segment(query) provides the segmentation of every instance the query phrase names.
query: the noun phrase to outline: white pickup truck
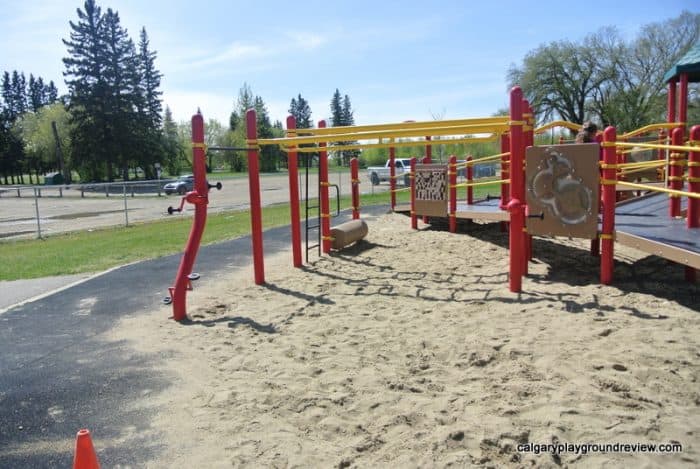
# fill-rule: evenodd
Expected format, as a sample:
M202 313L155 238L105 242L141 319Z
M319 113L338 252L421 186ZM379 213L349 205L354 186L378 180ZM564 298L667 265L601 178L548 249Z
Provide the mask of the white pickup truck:
M390 160L387 160L384 166L367 167L367 169L369 178L372 185L379 185L381 182L390 180ZM403 181L404 186L410 186L410 180L409 176L410 170L410 159L406 158L397 158L394 160L395 164L395 175L398 181Z

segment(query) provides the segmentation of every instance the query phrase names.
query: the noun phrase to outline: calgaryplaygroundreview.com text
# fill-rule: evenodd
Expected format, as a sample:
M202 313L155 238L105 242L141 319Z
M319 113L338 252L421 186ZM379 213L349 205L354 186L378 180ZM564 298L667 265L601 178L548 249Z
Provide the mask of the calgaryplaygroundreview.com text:
M526 443L517 445L517 451L527 453L533 453L537 455L545 453L558 454L570 453L583 455L591 453L656 453L660 454L669 453L680 453L684 451L681 443L674 441L667 443L642 443L638 442L634 443L582 443L584 444L562 442L554 443Z

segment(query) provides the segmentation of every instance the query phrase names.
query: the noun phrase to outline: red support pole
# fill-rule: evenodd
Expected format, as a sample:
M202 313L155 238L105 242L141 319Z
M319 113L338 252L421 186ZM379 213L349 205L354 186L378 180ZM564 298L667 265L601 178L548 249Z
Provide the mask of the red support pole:
M678 110L679 117L679 121L684 127L687 123L688 96L688 73L680 73L680 86L678 99L679 103Z
M503 182L501 184L501 198L499 206L504 211L509 199L509 190L510 186L509 183ZM501 157L501 180L506 180L510 178L509 164L510 158L507 154ZM508 134L501 134L500 141L500 149L501 153L506 153L510 151L510 139Z
M410 196L410 200L411 212L410 210L411 218L411 225L412 229L418 229L417 220L416 209L415 205L416 197L416 183L415 185L416 177L416 159L414 156L410 161L411 174L410 177L411 183Z
M522 288L523 262L525 258L525 241L523 231L525 227L524 206L521 201L524 194L523 167L524 155L523 117L522 102L522 89L517 86L510 91L510 170L511 179L510 190L510 199L507 207L510 214L509 241L510 271L509 287L511 292L520 292Z
M674 78L668 82L669 87L668 91L667 100L667 122L672 123L676 122L676 103L677 79Z
M430 135L425 137L427 142L426 147L426 153L425 157L423 161L424 164L428 164L432 163L432 144L430 143L432 139Z
M426 164L430 163L431 160L430 157L426 156L421 160L421 164ZM427 216L423 216L422 221L422 222L426 224L429 223L429 217ZM425 137L428 138L430 137Z
M254 274L254 280L257 285L265 284L262 226L262 217L259 172L259 150L257 142L257 121L255 109L249 109L246 114L247 144L249 148L247 156L248 164L249 188L251 219L251 232L253 256Z
M390 167L389 171L390 175L390 190L391 206L392 212L395 208L396 204L396 191L395 193L396 188L395 169L395 148L390 146L389 151L389 159Z
M192 129L194 189L185 196L185 200L195 206L194 220L181 262L177 272L174 287L169 288L173 307L173 317L177 322L186 319L186 291L191 288L191 281L189 277L192 272L200 244L202 235L206 224L209 187L206 178L206 170L204 140L204 121L202 116L199 112L193 116L191 121Z
M671 189L678 190L682 190L683 186L683 167L681 166L683 159L683 153L675 151L670 152L670 165L668 181L668 185ZM669 200L669 215L672 217L677 217L681 215L681 200L679 196L671 195ZM684 127L677 127L672 130L672 145L682 146L684 138Z
M448 176L449 198L449 230L452 234L456 232L456 221L457 199L457 190L456 186L457 182L457 169L456 164L457 162L456 155L449 156L448 167Z
M352 219L360 219L360 200L359 183L360 185L359 176L359 160L355 157L350 160L351 176L352 200Z
M466 160L468 164L466 168L466 177L467 183L472 183L474 178L473 176L474 172L474 168L472 164L470 164L473 160L473 156L469 155ZM466 198L467 204L471 205L474 203L473 192L473 186L467 186L466 194Z
M607 285L612 283L614 266L614 245L616 181L616 175L617 171L614 167L616 163L616 131L615 127L607 127L604 132L603 160L606 165L613 166L603 169L602 196L602 227L600 236L602 248L601 258L601 268L600 275L601 283Z
M287 154L287 159L290 201L290 214L293 262L294 267L302 267L302 262L301 231L300 222L299 189L298 172L298 156L296 151L289 151ZM291 115L287 117L287 137L296 137L296 122L295 117Z
M696 194L700 193L700 151L689 152L688 165L688 171L689 191ZM688 229L696 228L700 228L700 199L694 198L688 198L687 221L687 225ZM690 140L694 142L700 141L700 125L696 125L691 128L690 135ZM695 282L697 278L697 270L687 266L685 270L687 281Z
M319 189L320 199L321 221L321 227L322 253L330 253L332 241L330 235L330 219L329 196L328 158L326 148L327 144L324 142L319 144L321 148L319 160ZM321 120L318 124L318 128L326 128L326 120Z
M535 125L534 114L528 100L524 100L523 107L526 113L526 117L525 148L534 146L534 127ZM523 275L527 275L529 271L529 261L533 259L532 239L532 235L528 234L525 227L525 251L526 251L523 269ZM523 184L523 193L521 201L525 203L526 199ZM526 162L524 159L523 172L524 174ZM523 182L525 177L523 173Z

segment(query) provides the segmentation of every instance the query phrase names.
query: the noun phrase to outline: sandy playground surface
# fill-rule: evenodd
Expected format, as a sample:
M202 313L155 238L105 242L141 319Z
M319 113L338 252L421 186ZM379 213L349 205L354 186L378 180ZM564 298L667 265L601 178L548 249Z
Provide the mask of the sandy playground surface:
M698 467L700 460L700 286L684 283L682 267L618 246L615 286L598 285L598 259L588 255L584 241L536 239L534 264L519 296L507 290L507 236L494 225L470 225L467 234L455 235L425 227L411 232L406 216L384 215L371 220L367 240L338 254L320 259L302 270L290 268L290 253L266 259L266 286L254 286L251 269L201 281L188 296L190 326L172 322L169 307L124 319L106 340L127 340L134 354L157 354L176 385L149 403L158 413L146 435L155 438L167 447L153 467L534 467ZM536 454L517 451L518 443L666 443L681 442L682 454Z

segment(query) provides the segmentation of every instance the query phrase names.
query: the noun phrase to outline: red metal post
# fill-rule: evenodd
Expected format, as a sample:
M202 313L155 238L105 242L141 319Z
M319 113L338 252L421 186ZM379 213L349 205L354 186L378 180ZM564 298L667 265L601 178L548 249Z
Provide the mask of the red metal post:
M415 204L416 198L416 183L415 185L416 177L416 158L414 157L410 159L411 176L410 174L411 187L410 191L411 221L411 225L412 229L418 229L416 210Z
M534 146L534 127L535 125L534 114L528 100L524 100L523 104L523 108L527 114L525 121L527 130L525 133L525 148ZM523 269L523 275L527 275L529 271L529 260L532 260L533 256L532 241L532 235L528 234L525 227L525 251L526 251ZM526 162L524 157L523 174L523 182L525 177ZM526 201L524 189L524 181L523 184L523 193L521 201L525 203Z
M389 161L390 167L389 171L390 177L390 192L391 206L392 212L395 208L396 204L396 194L395 163L395 148L390 146L389 151Z
M700 193L700 151L689 152L688 163L688 171L689 191L696 194ZM688 198L687 221L687 225L688 229L700 227L700 199L694 198ZM696 125L691 128L690 135L690 140L696 142L700 141L700 125ZM686 267L685 272L687 281L695 282L697 278L697 270L690 267Z
M510 158L507 154L501 157L501 180L506 180L510 177L509 164ZM509 199L509 192L510 184L503 182L501 185L501 198L499 206L504 211ZM510 151L510 139L508 134L501 134L500 141L500 149L501 153L506 153Z
M676 103L677 99L676 95L677 87L677 79L675 78L668 82L669 87L667 97L667 122L672 123L676 122Z
M360 185L359 176L359 160L355 157L350 160L351 176L352 200L352 219L360 219L360 200L359 183Z
M601 268L600 275L601 283L607 285L612 283L614 266L614 245L616 181L616 175L617 171L614 167L617 159L615 141L616 143L616 130L613 126L605 128L604 135L603 160L606 165L613 166L602 170L604 182L602 184L602 227L600 236L602 249L601 258Z
M322 249L322 253L330 253L332 241L330 237L330 219L329 194L328 158L326 148L327 144L325 142L318 144L321 148L319 159L319 190L320 198ZM318 124L318 128L326 128L326 120L321 120Z
M181 262L176 275L175 284L170 290L173 307L173 318L178 321L186 319L186 292L192 286L189 276L192 272L200 244L202 235L206 224L209 187L206 178L206 170L204 140L204 121L202 116L199 112L193 116L191 121L192 129L193 157L194 190L187 194L185 200L195 206L194 220Z
M431 160L432 159L428 156L424 156L421 161L421 164L429 164ZM423 216L422 220L425 224L429 223L429 217L427 216ZM428 139L431 137L425 137ZM429 146L426 148L430 148Z
M507 207L510 214L509 242L510 272L509 287L511 292L520 292L522 288L523 263L525 259L524 216L524 206L522 202L524 194L523 165L524 157L523 114L522 104L523 96L521 88L517 86L512 88L510 95L510 173L511 177L510 192L510 199Z
M469 155L466 160L468 164L466 167L466 177L467 183L472 183L474 179L473 174L474 176L474 165L470 164L473 160L473 156ZM467 204L471 205L474 203L473 192L473 186L467 186L466 194L466 198Z
M253 256L254 274L254 280L257 285L265 284L263 244L261 200L259 174L259 150L257 142L257 121L255 109L249 109L246 114L247 144L249 148L247 156L248 164L249 188L251 219L251 232Z
M670 155L668 185L671 189L682 190L683 186L683 167L681 166L684 154L676 151L671 151ZM672 217L677 217L681 215L681 200L679 196L671 195L669 205L669 215ZM684 127L677 127L672 130L671 137L671 144L679 146L683 145L684 135Z
M425 137L427 142L426 147L426 153L425 157L423 161L424 164L428 164L432 163L432 144L430 143L432 139L430 135Z
M688 96L688 73L680 73L680 86L678 99L679 103L678 110L679 120L684 127L687 123Z
M290 214L293 262L294 267L302 267L301 229L300 222L299 193L298 168L298 156L296 151L290 151L287 153L290 202ZM295 117L291 115L287 117L287 136L292 137L296 136L296 122Z
M456 186L457 182L457 169L456 164L457 162L456 155L449 156L448 167L448 175L449 197L449 230L452 234L456 232L456 220L457 198L457 190Z

